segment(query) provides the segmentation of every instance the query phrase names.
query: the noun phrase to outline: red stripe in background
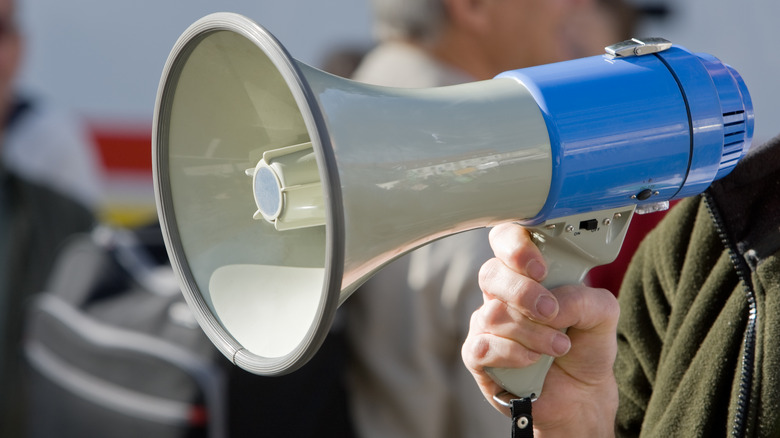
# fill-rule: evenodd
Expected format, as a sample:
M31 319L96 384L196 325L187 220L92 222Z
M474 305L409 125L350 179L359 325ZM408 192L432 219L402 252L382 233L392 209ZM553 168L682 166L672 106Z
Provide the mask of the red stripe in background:
M151 126L140 124L102 124L94 123L89 126L97 147L105 171L109 174L113 171L141 173L147 173L151 176L152 167L151 156Z

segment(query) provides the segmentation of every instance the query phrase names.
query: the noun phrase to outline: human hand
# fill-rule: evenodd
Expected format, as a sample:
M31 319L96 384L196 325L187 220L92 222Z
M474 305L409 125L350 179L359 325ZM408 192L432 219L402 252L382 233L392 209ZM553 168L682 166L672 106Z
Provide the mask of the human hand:
M490 243L496 257L485 263L480 272L480 285L483 291L484 305L472 315L469 334L462 349L462 357L484 395L495 408L508 415L508 409L495 401L493 396L504 391L485 372L485 367L504 368L522 368L534 363L545 353L556 358L547 375L542 393L533 405L535 429L540 436L609 436L613 434L614 420L618 400L617 387L612 369L617 351L616 328L620 309L614 295L606 290L577 285L565 286L549 291L539 283L546 275L546 263L525 229L515 224L502 224L490 231ZM566 334L559 331L567 328Z

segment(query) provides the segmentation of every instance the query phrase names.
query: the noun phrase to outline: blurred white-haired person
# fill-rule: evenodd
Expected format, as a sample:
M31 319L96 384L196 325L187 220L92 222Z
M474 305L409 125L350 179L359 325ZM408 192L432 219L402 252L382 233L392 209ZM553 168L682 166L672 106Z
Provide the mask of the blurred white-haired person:
M359 437L467 438L504 437L510 432L507 420L486 403L460 358L461 346L467 335L470 314L483 303L478 281L478 267L492 256L486 230L475 230L437 241L395 261L382 270L347 301L347 331L352 352L349 376L352 415ZM575 15L592 5L592 0L373 0L377 46L367 54L353 76L357 80L378 85L402 87L435 87L491 78L503 71L569 59L573 56L565 28Z

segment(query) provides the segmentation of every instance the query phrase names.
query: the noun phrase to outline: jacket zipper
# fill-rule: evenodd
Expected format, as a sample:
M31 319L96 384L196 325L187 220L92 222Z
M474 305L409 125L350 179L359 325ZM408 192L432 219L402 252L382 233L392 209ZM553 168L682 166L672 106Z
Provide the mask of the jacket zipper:
M713 220L720 239L727 249L737 274L743 283L748 305L748 324L745 332L741 374L735 419L730 436L737 438L746 436L748 431L748 418L750 410L750 396L755 365L755 355L756 329L758 321L757 308L755 294L750 274L751 270L745 259L741 257L735 245L726 233L724 223L720 213L717 209L710 193L706 192L704 196L705 203Z

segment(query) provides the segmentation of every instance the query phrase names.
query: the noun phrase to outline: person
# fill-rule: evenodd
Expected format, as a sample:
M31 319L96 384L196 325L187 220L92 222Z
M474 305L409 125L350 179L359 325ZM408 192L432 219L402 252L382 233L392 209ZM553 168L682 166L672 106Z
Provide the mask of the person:
M460 360L460 347L466 337L469 316L481 302L477 276L478 267L491 256L486 230L478 230L451 236L418 249L383 268L346 302L346 330L351 353L348 374L352 418L359 437L478 437L505 436L507 431L505 420L480 398L479 392ZM367 54L353 76L355 80L378 85L413 88L443 86L491 78L504 71L572 58L573 54L563 31L574 15L591 3L586 0L530 0L508 1L434 0L375 0L373 4L379 45Z
M605 47L620 41L636 37L635 32L645 11L637 5L623 0L595 0L591 7L585 8L571 18L564 30L572 56L578 58L603 54Z
M462 348L462 357L485 397L504 414L507 409L492 398L501 391L485 372L486 367L524 367L536 361L541 353L556 357L545 381L542 394L533 405L533 424L538 436L777 436L780 432L780 387L776 384L780 353L774 344L780 329L777 310L780 293L780 232L776 222L780 205L780 135L761 147L754 147L729 175L713 184L704 194L680 201L641 244L629 268L617 299L609 291L576 284L548 291L538 282L546 277L546 263L523 227L509 223L491 230L490 242L496 257L481 267L480 282L484 292L484 305L472 315L469 335ZM557 330L570 326L566 335Z
M16 6L14 0L3 0L0 21L0 34L2 38L2 57L0 64L0 110L6 122L3 128L3 146L0 152L3 163L17 175L71 198L97 213L100 209L103 196L101 189L103 177L97 148L85 124L68 112L64 111L41 99L32 98L18 91L16 79L23 57L24 37L18 23Z
M62 180L32 177L27 164L36 159L43 160L40 164L52 174L73 171L76 177L81 168L68 168L69 159L59 160L60 155L48 156L39 151L55 151L57 145L31 144L29 150L31 157L21 158L21 139L35 139L41 126L30 122L36 108L28 101L19 99L15 93L14 80L20 63L23 42L16 18L16 6L13 0L0 0L0 114L2 141L0 145L0 436L23 436L21 432L22 409L21 358L19 347L23 323L21 317L26 300L33 294L41 291L59 246L67 237L76 232L90 229L94 218L89 207L75 198ZM22 131L32 126L37 126L36 130L27 135ZM56 140L57 136L51 136L48 140Z
M375 32L380 44L367 55L353 76L356 80L379 85L403 87L434 87L492 78L499 73L519 68L571 59L578 54L570 39L565 37L567 27L579 12L589 7L591 0L557 0L549 2L534 0L524 0L516 2L492 2L452 0L373 0L375 20Z
M105 198L102 188L103 175L97 148L85 124L70 114L43 100L20 95L16 95L11 106L14 110L14 121L6 131L2 153L5 164L20 176L75 200L96 214L101 214Z
M334 47L325 53L320 63L320 69L324 71L343 78L351 78L367 52L367 48L354 44L342 45Z

